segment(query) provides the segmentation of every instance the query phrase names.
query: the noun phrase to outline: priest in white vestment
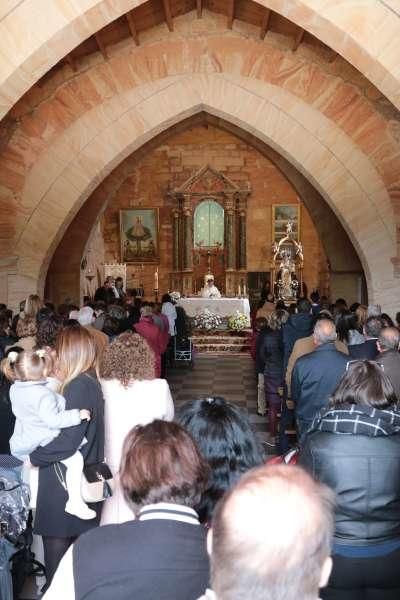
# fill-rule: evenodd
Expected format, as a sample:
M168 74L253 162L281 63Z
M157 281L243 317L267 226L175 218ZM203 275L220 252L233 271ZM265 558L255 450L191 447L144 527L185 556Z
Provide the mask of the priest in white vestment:
M205 277L205 284L203 288L202 288L200 292L200 296L203 298L221 298L221 294L218 289L214 284L214 279L213 275L209 273Z

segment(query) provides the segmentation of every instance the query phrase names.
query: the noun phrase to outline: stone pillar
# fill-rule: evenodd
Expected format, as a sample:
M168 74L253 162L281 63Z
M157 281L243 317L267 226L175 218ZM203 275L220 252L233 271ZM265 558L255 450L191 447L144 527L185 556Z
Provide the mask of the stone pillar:
M193 265L193 260L192 253L193 247L192 216L192 212L190 202L190 196L185 194L183 213L183 236L184 240L183 245L183 271L192 271Z
M174 210L173 213L173 271L179 271L181 262L180 259L181 254L180 241L180 217L179 210Z
M234 197L229 197L226 203L226 246L227 256L226 271L232 271L236 269L236 219L234 201Z
M239 262L238 266L239 270L247 270L247 262L246 239L246 211L241 210L239 214Z

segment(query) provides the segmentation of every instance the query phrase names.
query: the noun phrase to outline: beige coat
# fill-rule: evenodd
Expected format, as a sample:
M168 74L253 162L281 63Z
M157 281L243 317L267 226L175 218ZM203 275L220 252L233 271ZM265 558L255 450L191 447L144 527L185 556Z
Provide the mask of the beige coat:
M313 352L315 349L315 345L313 339L313 335L307 337L299 339L295 342L292 352L289 358L285 379L288 391L290 396L291 377L293 369L297 359L306 354ZM341 352L348 355L349 353L347 346L344 342L337 340L336 339L335 344L336 349Z

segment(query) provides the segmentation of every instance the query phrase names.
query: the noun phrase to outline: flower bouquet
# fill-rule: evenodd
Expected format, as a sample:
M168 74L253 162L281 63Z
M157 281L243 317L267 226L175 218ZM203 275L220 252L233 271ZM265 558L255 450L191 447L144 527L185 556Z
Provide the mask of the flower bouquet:
M237 310L234 314L229 317L228 322L228 328L234 331L239 332L249 327L250 323L248 317L242 313Z
M194 318L194 326L201 329L210 330L216 329L222 325L222 320L220 316L214 313L208 309L204 309L204 310L197 314Z

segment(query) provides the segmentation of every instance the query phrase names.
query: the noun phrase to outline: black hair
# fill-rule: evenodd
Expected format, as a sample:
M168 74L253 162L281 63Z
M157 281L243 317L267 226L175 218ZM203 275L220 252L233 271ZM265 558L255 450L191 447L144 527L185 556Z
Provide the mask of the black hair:
M363 360L355 360L348 363L347 370L330 399L330 407L338 408L344 405L365 405L380 409L385 409L397 403L397 397L390 381L379 364L373 361Z
M172 302L171 296L167 293L163 295L161 301L163 303Z
M298 300L297 304L297 308L299 313L309 313L311 309L311 302L306 298L302 298Z
M337 332L339 340L348 343L349 341L349 332L352 330L357 330L357 322L358 324L357 316L353 313L349 311L345 311L340 313L337 323Z
M207 488L202 497L200 504L196 508L202 522L210 522L214 507L226 490L230 489L243 473L255 466L263 463L264 459L262 448L256 437L246 413L236 406L228 402L223 397L210 397L210 398L194 400L185 403L177 412L177 420L190 433L197 443L204 457L212 468Z
M58 315L52 313L47 317L42 319L38 324L36 336L36 347L40 349L46 346L53 348L55 347L57 337L63 326L63 322L62 318Z
M315 303L319 303L320 299L320 297L319 292L315 290L316 291L311 292L310 297L311 301Z
M394 323L390 316L386 313L382 313L380 316L381 320L382 319L384 326L385 327L394 327Z

